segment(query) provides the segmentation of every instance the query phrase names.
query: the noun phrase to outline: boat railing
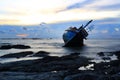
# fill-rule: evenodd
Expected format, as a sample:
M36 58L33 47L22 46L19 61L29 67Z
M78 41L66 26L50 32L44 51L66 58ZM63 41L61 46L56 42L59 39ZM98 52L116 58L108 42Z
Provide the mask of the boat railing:
M81 25L83 26L80 26L79 30L78 28L79 31L82 35L85 40L88 35L88 32L84 29L94 20L90 20L85 26Z

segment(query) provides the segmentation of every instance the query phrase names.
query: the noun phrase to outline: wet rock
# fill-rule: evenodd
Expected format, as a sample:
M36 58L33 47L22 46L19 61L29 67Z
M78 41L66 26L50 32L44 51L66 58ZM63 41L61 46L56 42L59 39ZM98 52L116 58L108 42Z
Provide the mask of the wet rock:
M25 57L34 53L31 51L26 51L24 52L12 53L1 56L0 58L18 58Z
M115 74L111 76L111 80L120 80L120 74L118 73L119 74Z
M120 61L120 51L117 51L115 52L114 53Z
M4 63L0 65L0 70L3 71L16 71L31 72L44 72L55 71L68 70L72 70L77 69L82 66L85 66L89 64L89 59L84 57L67 55L67 56L60 57L52 56L48 56L41 59L35 60L21 61L8 63Z
M95 74L96 73L78 73L80 74L76 74L65 77L65 79L63 80L99 80L100 76Z
M18 49L29 49L30 47L31 46L22 45L16 44L18 45L2 45L0 48L1 49L9 49L13 48Z
M0 47L0 49L11 49L11 45L4 45Z
M0 80L63 80L62 77L64 75L64 71L59 71L61 72L53 72L39 73L33 73L19 72L1 72L0 75Z
M112 75L116 74L120 72L120 64L119 60L112 60L114 61L107 62L95 63L94 66L94 70L99 73L101 74L108 75Z
M31 46L22 45L16 44L18 45L12 45L12 48L19 49L29 49L30 47Z
M83 70L79 70L80 67L87 66L93 62L89 62L91 59L84 57L78 55L81 53L72 53L72 54L60 57L56 56L49 56L48 57L49 53L42 51L40 51L36 54L35 54L31 52L32 55L39 56L45 56L41 59L33 60L17 61L18 62L2 63L0 65L0 80L34 80L120 80L120 62L119 60L115 60L108 62L92 63L95 64L91 67L93 67L93 70L87 70L89 69ZM101 57L105 57L107 56L103 56ZM25 54L28 55L30 54ZM17 52L16 54L18 54ZM44 54L41 54L42 53ZM6 71L8 72L5 72Z
M101 58L105 61L106 60L111 60L111 58L106 56Z
M80 56L79 57L80 53L71 53L70 55L62 56L61 58L62 60L73 59L81 57ZM81 58L83 58L82 56ZM85 57L84 56L84 58L85 58Z
M105 56L103 52L100 52L96 54L100 55L98 56Z
M96 54L100 56L100 57L109 56L113 56L113 52L100 52Z
M32 55L32 57L47 57L49 55L47 54L51 54L49 52L41 51L38 52Z

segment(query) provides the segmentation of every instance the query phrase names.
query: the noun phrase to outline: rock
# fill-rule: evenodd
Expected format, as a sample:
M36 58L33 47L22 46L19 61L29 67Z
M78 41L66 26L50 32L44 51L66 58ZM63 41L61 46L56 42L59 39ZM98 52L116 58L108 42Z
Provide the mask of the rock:
M1 58L18 58L25 57L34 53L31 51L25 51L25 52L13 53L7 54L0 57Z
M31 46L22 45L16 44L18 45L4 45L0 47L0 49L9 49L13 48L18 49L29 49L30 47Z
M100 52L96 54L100 55L98 56L105 56L103 52Z
M118 60L112 60L109 62L99 62L101 63L90 62L91 59L84 57L78 55L81 53L73 53L69 55L59 57L57 56L49 56L48 57L49 53L44 51L40 51L36 53L30 52L28 50L28 53L27 52L23 52L17 53L11 55L7 55L5 56L12 57L21 57L28 56L29 54L35 56L44 56L43 58L35 60L29 60L21 61L6 63L0 63L0 80L120 80L120 61ZM84 70L77 70L81 67L87 66L92 63L93 64L93 70L88 69ZM116 52L117 55L120 52ZM101 57L107 57L105 56L107 55L103 56ZM108 57L107 59L109 59Z
M113 75L119 73L120 71L120 61L118 60L112 60L114 61L107 62L95 63L94 66L94 71L99 72L101 74L109 75Z
M96 73L80 73L78 74L70 75L64 78L66 79L63 80L99 80L100 76L95 74Z
M11 45L4 45L0 47L0 49L11 49Z
M111 58L109 57L105 57L107 56L101 58L104 60L111 60Z
M16 44L18 45L12 45L12 48L19 49L29 49L30 47L31 46L22 45Z
M65 72L63 71L59 71L61 72L52 72L38 73L34 73L20 72L1 72L0 75L0 80L64 80L62 78Z
M111 76L111 80L120 80L120 74L118 73L119 74L115 74Z
M47 57L49 55L47 54L51 54L49 52L41 51L38 52L32 55L32 57Z
M62 60L67 60L68 58L68 60L72 59L76 59L80 57L83 58L87 59L87 58L79 56L80 53L71 53L70 55L66 55L59 58Z
M117 52L112 52L115 54L120 61L120 51L115 51Z
M0 65L0 71L16 71L31 72L44 72L55 71L70 70L78 69L79 67L88 65L89 63L89 59L84 57L78 56L71 56L67 55L67 56L60 57L54 56L48 56L41 59L35 60L21 61L8 63L4 63Z

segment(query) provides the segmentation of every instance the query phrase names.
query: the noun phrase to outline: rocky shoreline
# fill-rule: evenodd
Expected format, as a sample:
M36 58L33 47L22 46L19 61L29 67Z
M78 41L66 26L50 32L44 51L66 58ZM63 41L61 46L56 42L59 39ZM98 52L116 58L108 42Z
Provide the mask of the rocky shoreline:
M80 55L79 57L80 53L71 53L70 55L60 56L62 57L54 56L49 56L50 53L49 52L41 51L35 53L31 51L24 51L26 52L13 53L4 55L0 57L1 58L20 58L28 56L31 57L42 57L41 59L31 60L26 60L13 62L5 63L0 63L0 80L120 80L120 51L112 52L103 52L97 53L98 57L99 55L103 61L98 63L90 61L93 59L81 56ZM114 55L118 58L115 60L111 60L110 56L111 57L112 56ZM105 61L108 60L110 61ZM88 67L89 65L89 69ZM91 65L93 66L90 66ZM85 69L82 69L83 68Z

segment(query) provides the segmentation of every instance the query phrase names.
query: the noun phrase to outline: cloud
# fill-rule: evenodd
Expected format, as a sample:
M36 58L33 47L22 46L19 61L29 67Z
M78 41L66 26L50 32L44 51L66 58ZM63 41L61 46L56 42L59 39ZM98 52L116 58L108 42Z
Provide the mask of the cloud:
M113 11L118 10L120 10L120 3L116 4L110 5L105 6L107 5L99 7L98 6L97 10L112 10L110 11L115 10Z
M115 28L115 31L119 32L120 30L119 28Z
M29 35L27 34L18 34L15 36L22 37L27 37Z
M120 4L120 1L118 0L112 1L114 0L101 0L97 1L99 0L94 0L94 2L90 4L85 6L87 8L91 8L96 9L102 7L108 6L112 6L115 5L113 6ZM103 9L104 9L104 8L103 7Z
M89 4L94 2L96 0L90 0L92 1L88 0L84 0L84 1L72 4L73 5L66 6L68 7L64 10L62 11L73 9L79 8L83 8L84 6L89 5Z
M12 15L17 16L21 16L28 15L24 12L21 12L14 9L10 9L12 10L9 9L7 10L1 10L0 13L2 15L7 15L14 16Z
M118 0L115 1L111 0L0 0L0 18L3 19L1 23L0 21L0 24L17 24L15 25L22 24L40 24L41 22L52 23L62 22L69 21L87 20L90 19L99 19L112 18L117 17L120 13L119 7L120 1ZM14 21L14 20L18 20L19 21ZM8 21L9 20L11 21Z
M19 22L19 20L15 19L0 19L0 24L13 24Z
M74 4L75 3L82 2L85 0L2 0L4 1L0 1L0 7L1 5L0 10L3 12L0 12L0 17L4 18L5 19L16 19L16 18L20 20L20 22L13 22L17 24L19 23L20 24L31 24L29 23L36 24L42 22L52 22L61 21L61 18L64 18L62 17L61 16L60 20L55 20L59 18L59 17L56 16L60 16L60 15L56 13L56 12L65 8L70 5Z
M67 8L62 11L73 9L78 9L91 10L112 10L112 12L114 8L114 12L116 10L120 10L119 4L120 6L120 1L118 0L117 0L113 2L113 0L84 0L84 1L76 3L73 4L66 7Z

